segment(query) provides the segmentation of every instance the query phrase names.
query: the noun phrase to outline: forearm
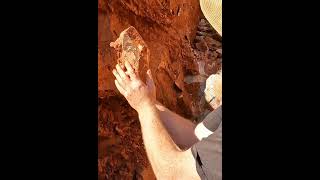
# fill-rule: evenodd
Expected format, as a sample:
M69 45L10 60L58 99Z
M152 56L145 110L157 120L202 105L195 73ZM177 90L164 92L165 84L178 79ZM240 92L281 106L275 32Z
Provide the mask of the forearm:
M156 107L159 113L160 118L165 128L166 128L174 142L182 149L187 149L197 142L199 141L195 135L194 132L196 125L191 122L191 121L186 119L171 111L158 102L156 102Z
M115 84L120 93L127 99L129 104L138 112L144 143L149 160L158 179L177 179L177 177L184 179L200 179L196 172L195 163L190 148L186 151L181 151L173 141L160 119L160 114L151 95L150 87L145 85L137 75L131 65L127 62L125 62L126 71L125 73L118 63L116 66L116 70L113 70L113 73L116 78ZM149 76L151 76L150 71L148 72Z
M177 174L181 174L178 164L182 162L176 162L183 153L176 145L165 128L160 119L160 115L158 110L154 104L150 103L146 105L144 105L142 109L138 111L142 132L144 142L146 150L149 160L158 179L172 179L173 175Z

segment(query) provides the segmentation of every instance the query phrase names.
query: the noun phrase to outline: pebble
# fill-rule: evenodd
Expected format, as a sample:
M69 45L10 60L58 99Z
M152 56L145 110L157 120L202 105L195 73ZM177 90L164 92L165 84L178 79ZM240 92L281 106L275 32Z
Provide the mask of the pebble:
M212 38L213 37L206 36L204 39L206 43L207 43L209 47L215 46L216 47L221 47L221 42L218 41Z
M200 51L205 52L208 48L207 44L203 41L201 41L195 44L196 48Z
M222 54L222 49L220 48L216 50L217 53Z
M203 36L196 36L195 39L196 42L198 42L203 40Z
M206 36L208 34L206 32L198 31L197 30L196 35L201 36Z
M212 31L210 27L202 26L198 26L198 29L201 31L208 31L208 32Z
M201 19L199 23L199 26L204 26L208 24L206 20L205 19Z

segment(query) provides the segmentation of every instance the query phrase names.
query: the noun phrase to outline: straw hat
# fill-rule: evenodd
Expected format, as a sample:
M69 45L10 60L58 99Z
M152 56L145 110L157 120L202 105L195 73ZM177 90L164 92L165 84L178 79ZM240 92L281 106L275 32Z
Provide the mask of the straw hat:
M203 13L206 18L215 30L222 36L222 0L200 0L200 6Z

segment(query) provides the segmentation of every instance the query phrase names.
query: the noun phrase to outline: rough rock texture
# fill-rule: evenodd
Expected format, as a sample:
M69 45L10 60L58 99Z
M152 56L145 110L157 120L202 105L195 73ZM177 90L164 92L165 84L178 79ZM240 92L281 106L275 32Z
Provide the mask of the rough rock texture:
M193 95L187 92L184 86L184 74L195 75L198 70L198 65L194 60L195 58L189 41L195 37L200 14L200 8L198 0L191 0L187 1L179 0L164 1L154 0L127 0L106 0L100 2L99 25L99 74L99 96L103 98L105 90L113 90L117 91L113 81L112 69L115 65L117 61L117 56L116 51L112 48L108 47L110 43L116 40L121 32L130 26L135 27L150 49L150 68L154 78L157 89L157 99L167 106L181 114L190 117L197 114L199 108L197 104L191 105Z
M149 63L150 53L147 44L145 43L140 35L136 29L132 26L129 27L122 32L121 32L119 37L115 42L111 42L110 45L112 47L117 51L118 62L121 66L125 66L126 61L130 63L136 72L140 74L140 78L145 82L146 78L146 73L149 68Z
M99 119L98 124L99 141L98 148L98 165L99 179L142 179L143 170L148 166L148 162L142 140L142 136L138 119L137 118L137 114L128 104L125 99L112 91L108 91L105 98L99 99L98 118Z
M206 78L220 68L222 58L221 39L208 23L202 17L198 0L99 0L98 29L98 70L99 108L99 179L154 179L152 172L145 153L140 131L140 127L136 112L131 108L115 87L112 71L118 61L119 55L115 49L110 47L110 43L116 41L122 31L132 26L137 30L150 50L150 58L148 63L139 64L139 67L149 67L154 78L157 91L157 100L173 111L196 122L208 113L208 107L203 96L203 92Z

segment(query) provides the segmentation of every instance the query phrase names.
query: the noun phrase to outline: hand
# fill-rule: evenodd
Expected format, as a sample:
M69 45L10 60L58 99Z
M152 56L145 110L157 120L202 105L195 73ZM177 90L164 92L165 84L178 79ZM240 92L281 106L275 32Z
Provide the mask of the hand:
M143 106L149 103L154 104L155 96L155 91L154 84L152 79L150 79L151 75L150 70L148 70L148 75L147 82L148 86L141 80L138 74L137 75L131 65L127 62L125 62L125 66L127 70L128 71L124 72L123 68L121 68L119 64L116 65L116 69L113 70L113 73L116 78L115 83L116 86L120 93L125 97L132 108L139 112Z

